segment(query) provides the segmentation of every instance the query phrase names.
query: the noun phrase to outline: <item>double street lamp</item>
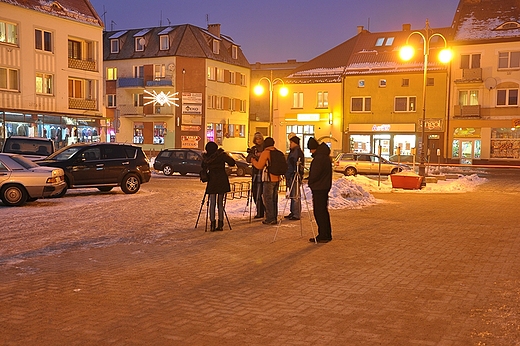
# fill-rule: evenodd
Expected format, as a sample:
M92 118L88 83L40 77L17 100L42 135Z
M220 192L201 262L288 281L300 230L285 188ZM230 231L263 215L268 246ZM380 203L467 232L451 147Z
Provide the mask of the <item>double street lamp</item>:
M423 177L423 184L425 181L425 171L426 153L425 151L427 143L425 136L426 118L426 97L427 77L428 55L429 57L430 44L433 37L440 37L444 42L444 47L440 52L438 58L443 63L448 63L452 58L452 52L448 47L446 38L440 33L433 33L429 25L429 21L427 20L423 31L414 31L408 36L405 46L401 48L399 53L401 58L406 61L410 60L413 56L415 52L415 48L408 44L410 38L414 35L418 35L422 37L423 43L423 53L424 57L423 68L423 83L422 106L421 146L420 154L419 175Z
M273 98L274 86L281 83L282 87L279 90L279 94L283 97L288 96L288 90L285 86L283 80L279 78L273 78L271 70L271 74L270 78L266 77L261 77L254 89L254 93L259 96L263 94L265 90L261 83L264 80L268 82L269 90L269 105L270 127L269 136L273 137Z

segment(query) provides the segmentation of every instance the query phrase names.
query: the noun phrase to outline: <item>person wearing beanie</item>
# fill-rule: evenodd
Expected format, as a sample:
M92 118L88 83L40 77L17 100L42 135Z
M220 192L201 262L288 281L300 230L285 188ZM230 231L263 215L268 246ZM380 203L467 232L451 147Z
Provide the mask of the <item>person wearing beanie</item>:
M330 148L324 143L319 144L312 136L308 141L307 148L311 151L313 159L310 166L308 181L308 185L312 192L313 208L314 217L318 226L318 235L314 238L309 238L309 242L326 243L332 240L332 234L330 216L328 209L328 195L332 185L332 165L330 157Z
M263 188L262 175L262 171L257 169L253 165L252 170L252 197L255 203L256 207L256 215L253 217L256 219L263 219L265 212L265 208L262 197ZM253 146L247 150L248 154L245 160L249 163L251 163L253 158L258 160L263 150L264 146L264 137L260 132L256 132L253 137Z
M285 175L286 179L286 186L288 190L291 201L290 204L290 213L284 217L290 220L299 220L301 216L301 194L300 189L304 171L304 160L305 160L303 152L300 147L300 138L295 135L289 138L290 144L290 151L287 160L288 169Z
M235 166L235 160L228 155L222 148L218 148L216 143L211 141L206 144L205 148L206 152L203 154L201 166L203 170L208 170L209 180L207 183L205 194L207 194L209 199L210 231L222 231L224 224L224 200L226 193L230 191L230 186L229 179L225 170L225 166L226 162L230 166ZM218 225L216 221L215 208L218 207Z
M250 160L254 167L262 172L262 179L263 189L262 196L265 208L265 212L266 218L262 222L269 225L276 225L278 222L278 193L280 178L280 176L269 173L267 169L271 156L271 151L275 150L273 138L267 137L264 141L264 149L258 159L254 157Z

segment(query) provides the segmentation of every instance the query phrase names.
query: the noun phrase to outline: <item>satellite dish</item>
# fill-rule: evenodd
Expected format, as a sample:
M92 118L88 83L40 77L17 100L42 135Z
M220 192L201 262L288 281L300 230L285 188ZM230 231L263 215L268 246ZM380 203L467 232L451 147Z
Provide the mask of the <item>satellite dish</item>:
M173 71L175 67L175 64L171 63L168 65L168 70L171 71Z
M496 87L497 83L496 79L492 77L490 77L486 79L484 83L485 87L489 90L491 90Z
M143 38L140 38L139 40L139 44L142 46L144 46L146 42L147 41Z

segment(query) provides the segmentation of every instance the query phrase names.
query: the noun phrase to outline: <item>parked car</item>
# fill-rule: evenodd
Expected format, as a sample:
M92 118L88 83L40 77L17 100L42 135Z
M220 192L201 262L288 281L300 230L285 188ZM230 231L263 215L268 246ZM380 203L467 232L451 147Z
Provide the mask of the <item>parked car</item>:
M139 191L141 184L148 182L151 177L151 172L148 159L140 147L129 144L107 143L80 143L66 146L43 160L35 162L42 166L59 167L63 169L65 173L66 188L59 194L59 198L66 193L67 189L76 188L94 187L104 192L109 191L118 185L125 194L132 194Z
M18 154L0 153L0 198L5 206L20 206L27 202L35 201L39 198L43 198L48 197L54 194L59 194L66 186L64 175L64 171L60 168L42 167L38 165L26 158Z
M1 152L10 153L14 153L19 154L33 161L44 159L55 151L54 142L50 139L42 137L11 136L6 139Z
M381 166L381 174L393 174L407 170L411 170L409 166L389 161L375 154L355 153L339 153L333 161L334 172L340 172L347 176L361 174L379 174L379 166Z
M171 175L175 172L185 175L189 173L199 174L201 169L202 157L203 151L199 149L163 149L156 157L153 166L155 170L162 171L164 175ZM229 175L237 172L237 166L229 167L226 162L226 173Z
M414 156L412 155L400 155L400 157L397 155L393 155L389 157L389 161L393 162L412 163L414 162ZM415 162L418 163L419 161L419 156L415 156Z
M236 175L240 177L247 175L252 175L252 164L247 162L246 157L243 153L239 152L229 152L229 155L235 160L236 166Z

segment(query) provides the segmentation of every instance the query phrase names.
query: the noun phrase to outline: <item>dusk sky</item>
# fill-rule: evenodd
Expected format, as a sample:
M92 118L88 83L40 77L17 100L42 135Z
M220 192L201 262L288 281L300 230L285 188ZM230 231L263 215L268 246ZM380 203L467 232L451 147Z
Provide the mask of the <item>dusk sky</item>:
M262 0L258 1L238 0L90 0L105 24L107 30L118 30L159 26L162 18L162 26L185 24L190 24L205 28L208 24L221 23L221 33L231 37L242 49L249 63L283 62L289 59L308 61L356 35L357 27L361 25L372 32L401 30L403 23L411 23L413 29L422 29L428 18L432 27L446 27L451 25L459 0L319 0Z

